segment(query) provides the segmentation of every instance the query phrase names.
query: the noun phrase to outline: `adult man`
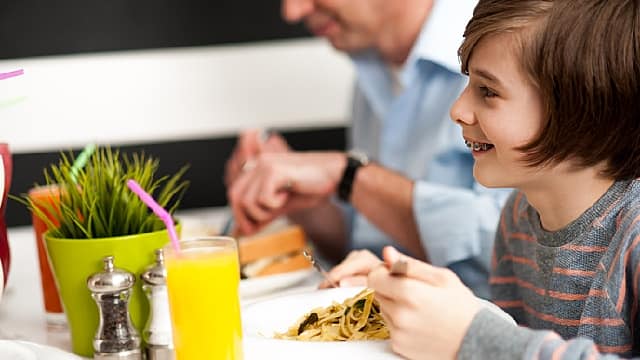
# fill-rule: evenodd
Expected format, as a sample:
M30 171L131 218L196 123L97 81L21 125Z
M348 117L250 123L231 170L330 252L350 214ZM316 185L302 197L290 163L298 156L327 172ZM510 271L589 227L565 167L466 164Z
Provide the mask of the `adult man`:
M227 166L228 193L236 221L242 232L250 233L282 214L303 225L307 233L324 255L335 261L340 260L350 248L368 248L377 253L393 240L413 256L431 261L435 265L451 267L478 295L485 296L491 245L504 195L488 191L475 183L472 176L473 160L461 140L460 130L449 120L449 108L467 82L460 74L457 53L465 25L475 4L472 0L449 2L439 0L283 0L283 16L289 21L303 21L313 33L327 38L335 48L347 52L353 59L357 73L350 141L350 147L365 153L376 162L368 164L356 155L337 152L298 153L289 151L282 138L272 136L262 142L255 131L244 134ZM331 200L336 193L346 202L342 203Z

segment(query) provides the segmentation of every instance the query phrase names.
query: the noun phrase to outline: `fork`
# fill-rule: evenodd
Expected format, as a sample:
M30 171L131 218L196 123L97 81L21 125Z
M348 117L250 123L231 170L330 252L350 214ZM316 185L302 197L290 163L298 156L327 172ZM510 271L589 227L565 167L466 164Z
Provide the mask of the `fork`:
M310 253L303 249L302 253L303 255L314 267L324 278L332 287L336 288L340 287L339 286L336 282L331 279L327 271L322 268L322 267L315 259Z

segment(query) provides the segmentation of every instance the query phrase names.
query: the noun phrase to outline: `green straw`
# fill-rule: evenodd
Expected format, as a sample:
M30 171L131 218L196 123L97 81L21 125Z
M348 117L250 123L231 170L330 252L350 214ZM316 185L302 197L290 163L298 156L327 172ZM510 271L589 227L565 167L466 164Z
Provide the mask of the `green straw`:
M79 155L74 162L71 169L71 177L74 183L76 182L78 173L86 164L89 159L96 149L96 144L88 144Z

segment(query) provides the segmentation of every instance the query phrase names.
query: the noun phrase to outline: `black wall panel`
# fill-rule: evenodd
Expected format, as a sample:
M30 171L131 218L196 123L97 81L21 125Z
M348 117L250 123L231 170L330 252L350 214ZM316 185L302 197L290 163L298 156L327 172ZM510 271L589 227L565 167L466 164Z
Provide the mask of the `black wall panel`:
M124 50L211 45L301 37L309 35L301 25L289 25L280 18L280 0L1 0L0 5L0 59Z

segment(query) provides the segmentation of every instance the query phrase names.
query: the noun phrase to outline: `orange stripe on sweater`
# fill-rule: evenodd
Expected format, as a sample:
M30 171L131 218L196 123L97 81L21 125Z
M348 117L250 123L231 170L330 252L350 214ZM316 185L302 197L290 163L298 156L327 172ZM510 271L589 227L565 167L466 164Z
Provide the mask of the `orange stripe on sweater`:
M604 252L609 248L606 246L596 246L576 245L570 244L562 247L562 249L567 250L583 252Z
M596 272L594 271L572 269L554 267L553 270L554 273L570 276L595 277Z
M605 298L609 296L608 295L607 291L603 290L594 289L590 289L588 295L594 297L601 297Z
M507 300L503 301L493 301L493 303L503 309L510 308L516 308L523 307L523 303L524 304L522 300L514 300L510 301Z
M539 312L524 303L524 310L536 317L542 320L565 326L576 326L590 324L588 325L607 326L620 326L625 325L624 321L619 318L600 318L590 317L578 319L568 319L556 317L556 316Z
M605 297L606 293L599 291L591 291L587 294L579 294L567 293L551 290L547 291L546 289L540 288L531 283L518 278L514 276L510 277L490 277L489 283L493 285L514 284L520 287L528 289L541 296L547 296L558 299L570 301L583 300L590 296L597 297Z
M516 283L518 278L514 276L509 277L505 277L491 276L489 280L490 285L491 284L505 284Z
M556 298L562 300L573 301L584 300L590 295L586 294L578 294L566 293L555 291L549 291L548 295L551 297Z
M513 261L511 262L527 265L538 271L540 269L539 268L536 262L531 259L525 257L521 257L512 255L504 255L502 259L506 261Z
M537 240L535 237L525 233L509 233L509 239L517 239L522 240L528 242L536 242Z
M596 345L598 348L600 352L613 353L623 353L628 352L632 350L633 344L624 344L626 345L612 346L600 345Z

